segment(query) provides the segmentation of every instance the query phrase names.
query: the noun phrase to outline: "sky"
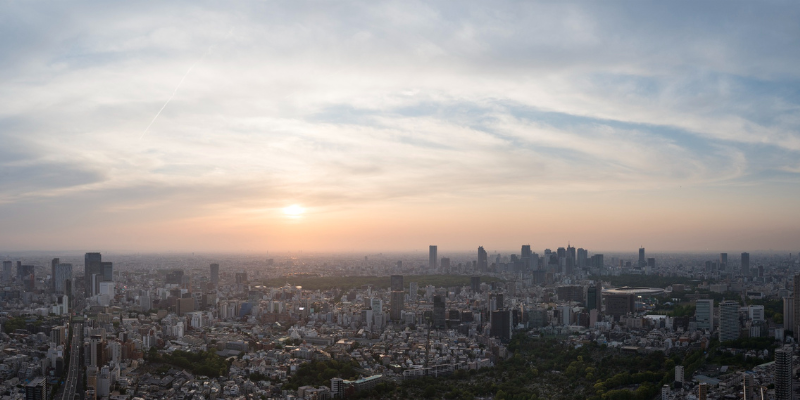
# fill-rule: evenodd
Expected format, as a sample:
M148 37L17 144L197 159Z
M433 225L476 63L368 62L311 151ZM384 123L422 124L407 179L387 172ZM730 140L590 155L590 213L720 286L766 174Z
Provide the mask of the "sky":
M641 245L652 251L800 251L800 5L793 2L221 2L10 2L0 5L0 250L171 251L423 251L435 243L441 253L477 249L518 249L522 243L541 250L571 244L594 251L634 251Z

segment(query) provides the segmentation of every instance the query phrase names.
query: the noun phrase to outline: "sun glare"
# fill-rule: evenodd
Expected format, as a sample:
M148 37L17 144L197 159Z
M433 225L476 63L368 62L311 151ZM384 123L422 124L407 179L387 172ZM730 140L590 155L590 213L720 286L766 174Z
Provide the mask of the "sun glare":
M292 218L297 218L299 217L305 212L305 208L302 207L296 204L283 208L282 210L285 215Z

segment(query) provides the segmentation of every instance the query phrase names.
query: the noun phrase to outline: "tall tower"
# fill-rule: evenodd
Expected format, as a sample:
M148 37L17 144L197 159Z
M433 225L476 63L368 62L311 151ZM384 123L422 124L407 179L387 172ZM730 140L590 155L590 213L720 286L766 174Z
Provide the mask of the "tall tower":
M403 279L403 275L392 275L390 279L391 286L390 305L390 318L394 321L399 321L401 318L402 311L404 307L404 296L405 298Z
M775 370L774 374L775 390L775 400L791 400L793 392L792 377L792 363L793 349L789 346L784 346L783 348L775 350Z
M56 269L60 262L59 258L53 258L51 262L51 289L54 293L56 289L56 286L55 277L56 275Z
M800 333L800 273L794 276L793 289L794 289L793 300L793 325L789 327L785 327L784 329L788 329L794 331L792 332Z
M429 248L429 269L434 270L437 266L437 246L435 245L430 245Z
M719 268L721 270L725 270L727 265L727 253L720 253L719 262L720 263Z
M750 261L749 254L750 253L744 252L742 253L741 254L741 275L744 276L749 276L750 274Z
M210 264L210 281L215 288L218 287L219 281L219 264L217 263L214 263Z
M85 256L84 271L85 297L90 297L96 294L94 288L93 282L94 282L93 276L95 275L102 274L102 268L101 266L102 258L100 253L86 253Z
M643 268L646 264L645 252L645 248L644 247L640 247L639 250L639 254L638 265Z
M740 329L738 316L739 302L727 300L720 303L720 329L719 338L720 342L735 340L739 338Z
M487 253L481 245L478 249L478 261L477 265L479 272L486 272L488 269L488 255Z

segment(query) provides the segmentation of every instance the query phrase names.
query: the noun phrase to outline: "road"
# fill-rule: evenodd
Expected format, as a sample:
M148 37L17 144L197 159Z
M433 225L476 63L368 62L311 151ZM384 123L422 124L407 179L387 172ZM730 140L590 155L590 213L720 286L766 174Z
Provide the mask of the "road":
M81 353L80 348L83 342L82 337L83 327L83 323L72 323L72 327L73 333L70 348L70 364L68 367L68 374L64 384L61 400L73 400L78 393L79 398L83 398L82 394L79 390L79 386L82 382L82 375L83 369L80 365L80 358Z

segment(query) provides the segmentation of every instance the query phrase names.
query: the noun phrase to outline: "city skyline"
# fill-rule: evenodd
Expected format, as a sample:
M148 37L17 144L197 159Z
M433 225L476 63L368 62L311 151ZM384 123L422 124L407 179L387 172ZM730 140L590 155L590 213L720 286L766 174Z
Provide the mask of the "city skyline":
M8 228L0 232L0 251L99 249L130 252L198 251L229 252L297 251L411 251L435 243L443 249L503 248L512 243L581 243L585 248L619 252L644 244L655 251L797 251L800 240L800 120L800 76L797 71L800 9L796 4L737 4L710 2L691 8L661 2L544 4L531 3L277 4L245 3L230 5L183 3L136 5L79 2L49 5L11 3L0 6L8 22L0 30L4 84L0 89L0 218Z

